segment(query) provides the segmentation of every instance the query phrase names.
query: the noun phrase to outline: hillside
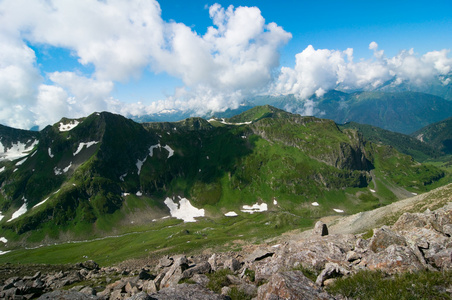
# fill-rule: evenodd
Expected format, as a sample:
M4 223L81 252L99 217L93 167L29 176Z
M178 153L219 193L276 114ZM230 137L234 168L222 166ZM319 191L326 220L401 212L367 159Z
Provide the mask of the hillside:
M411 136L427 144L431 145L446 154L452 154L452 118L448 118L441 121L427 126L411 134Z
M1 161L0 234L8 242L2 250L15 249L22 246L82 239L100 238L110 234L127 234L138 231L153 232L158 229L160 233L148 236L148 243L155 243L153 247L169 247L168 242L161 235L176 235L179 242L171 241L171 246L180 249L219 244L228 240L230 230L237 230L251 238L261 238L279 234L296 226L303 227L309 226L320 217L335 214L349 214L381 206L416 193L427 191L448 181L449 177L445 172L433 166L422 165L391 147L370 142L354 130L341 130L333 121L291 114L269 106L254 108L230 119L211 119L191 118L178 122L145 123L139 124L121 116L108 113L95 113L83 119L73 120L64 119L52 126L48 126L37 135L38 140L23 158ZM176 224L199 221L187 231L203 232L204 228L213 228L225 233L205 234L213 239L204 242L203 234L196 235L199 242L186 245L188 236L178 233ZM17 131L8 131L3 138L14 141ZM264 233L257 230L263 224L274 224Z
M422 162L428 159L438 158L442 155L440 147L437 147L433 144L421 141L411 136L386 130L371 125L361 124L350 122L338 126L342 129L353 129L358 131L369 141L378 144L390 145L400 152L413 157L417 161Z
M408 91L402 92L361 92L347 93L333 90L327 93L322 97L313 99L314 107L313 114L318 117L334 120L336 123L341 124L352 122L371 125L387 130L400 133L409 134L426 126L452 116L452 102L444 99L440 97L429 94ZM260 96L249 100L249 104L258 105L263 105L268 104L283 109L288 109L294 112L305 112L304 102L298 100L292 95L286 96Z

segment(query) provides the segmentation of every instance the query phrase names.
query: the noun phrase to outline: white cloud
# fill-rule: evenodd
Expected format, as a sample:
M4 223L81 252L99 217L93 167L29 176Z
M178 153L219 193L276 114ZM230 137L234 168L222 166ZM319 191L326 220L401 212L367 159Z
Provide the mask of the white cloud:
M0 32L17 43L0 43L11 48L0 57L0 77L9 73L9 79L1 83L0 90L5 92L0 100L10 104L13 100L16 105L15 112L23 116L26 110L29 118L21 123L5 118L11 115L12 106L0 113L0 122L24 128L32 122L40 125L53 122L63 116L76 117L93 111L106 109L118 112L154 112L160 108L189 108L195 110L221 110L238 106L243 96L263 90L272 79L272 73L279 64L279 50L292 36L274 23L266 24L259 9L255 7L224 8L216 4L208 9L214 25L209 27L205 35L200 35L182 23L162 21L160 5L154 0L111 0L99 1L91 0L69 1L43 0L30 1L24 0L5 0L0 3ZM125 104L110 97L116 81L126 81L133 77L139 78L145 67L157 72L165 72L182 80L186 86L174 95L157 103L145 104ZM93 74L87 77L67 70L47 74L49 82L40 77L34 52L24 41L34 45L46 46L69 49L82 65L95 67ZM53 111L48 110L50 104Z
M311 45L296 55L296 63L294 68L283 67L279 76L272 88L272 92L276 94L293 94L299 99L305 101L305 115L315 111L315 103L310 98L315 95L320 97L327 91L333 89L351 90L356 89L372 90L381 86L391 80L394 86L404 82L410 85L423 85L439 79L448 84L441 76L450 74L452 67L452 58L448 57L449 50L433 51L420 56L414 53L413 49L402 51L394 57L386 57L383 50L378 50L377 42L371 42L368 48L374 52L373 59L354 62L353 55L353 49L346 49L345 51L324 49L315 49Z

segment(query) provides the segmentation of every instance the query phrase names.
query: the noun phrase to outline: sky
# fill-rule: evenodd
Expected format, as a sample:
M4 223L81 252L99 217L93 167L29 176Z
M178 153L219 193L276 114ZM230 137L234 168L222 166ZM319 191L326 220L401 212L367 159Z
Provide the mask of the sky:
M363 1L245 0L221 1L199 0L186 1L166 0L0 0L0 124L18 128L28 129L34 126L41 128L59 121L62 117L79 118L97 111L109 111L127 116L136 116L174 110L189 110L199 115L238 107L244 100L255 95L295 95L296 101L307 102L331 89L352 90L373 90L389 80L395 85L406 83L419 86L436 80L445 85L451 84L449 77L452 72L452 0L410 1Z

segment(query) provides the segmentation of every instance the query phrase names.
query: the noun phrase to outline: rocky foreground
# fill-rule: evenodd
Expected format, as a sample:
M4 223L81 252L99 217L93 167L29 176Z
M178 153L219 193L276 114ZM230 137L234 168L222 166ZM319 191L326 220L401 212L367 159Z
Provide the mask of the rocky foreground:
M387 274L428 270L435 272L452 270L452 202L447 205L434 211L427 210L423 213L405 213L391 226L384 226L373 230L373 236L365 240L366 235L342 234L329 235L327 226L319 220L310 237L294 240L289 240L280 244L254 246L240 252L219 253L211 255L161 257L156 265L147 265L136 267L100 267L93 261L84 262L57 272L38 272L29 276L13 276L1 282L0 295L2 299L181 299L228 299L240 296L244 299L344 299L342 295L330 295L324 288L339 277L351 275L361 270L380 270ZM312 280L305 276L307 269L318 276ZM444 290L452 299L452 285Z

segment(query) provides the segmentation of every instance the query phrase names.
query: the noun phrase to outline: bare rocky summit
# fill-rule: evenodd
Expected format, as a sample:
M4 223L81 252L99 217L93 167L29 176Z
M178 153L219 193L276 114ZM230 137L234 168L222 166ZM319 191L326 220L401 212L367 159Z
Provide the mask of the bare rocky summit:
M184 255L172 256L163 256L154 265L110 267L100 267L93 261L84 262L71 267L67 270L47 274L38 272L30 276L12 277L1 281L0 294L1 299L112 299L116 300L129 299L230 299L232 295L239 293L248 299L345 299L340 295L331 295L324 288L338 277L352 275L362 270L380 270L387 274L428 270L433 272L452 271L452 201L447 204L434 210L427 209L421 213L404 212L391 226L385 225L373 229L372 234L336 233L329 233L325 223L320 223L309 234L292 239L284 238L279 244L271 243L251 246L239 252L216 253L210 256L202 255L188 257ZM309 278L305 274L304 270L311 270L317 277ZM445 289L452 298L452 285Z

